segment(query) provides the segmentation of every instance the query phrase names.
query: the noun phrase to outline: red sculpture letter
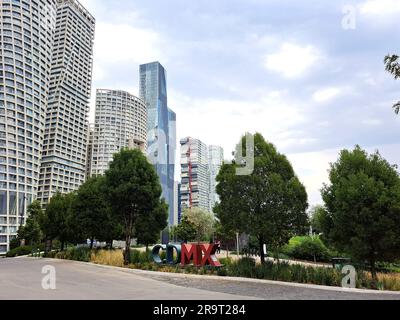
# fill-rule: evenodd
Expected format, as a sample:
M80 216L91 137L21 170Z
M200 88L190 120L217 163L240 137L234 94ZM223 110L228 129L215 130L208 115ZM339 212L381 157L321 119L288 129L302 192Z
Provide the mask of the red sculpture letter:
M216 256L215 257L215 253L217 249L217 245L215 244L201 244L199 249L201 249L199 251L204 253L201 263L202 266L209 265L213 266L214 267L220 267L221 265Z
M183 244L181 250L181 265L183 266L189 264L193 258L193 263L196 267L197 266L201 263L202 257L202 253L200 249L199 251L198 245L187 244Z

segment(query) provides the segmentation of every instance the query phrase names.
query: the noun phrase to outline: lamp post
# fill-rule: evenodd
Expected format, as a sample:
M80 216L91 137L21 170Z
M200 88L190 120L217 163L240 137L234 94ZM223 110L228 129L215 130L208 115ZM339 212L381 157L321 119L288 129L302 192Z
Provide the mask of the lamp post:
M239 249L239 234L237 231L236 235L237 249L237 256L239 257L240 250Z

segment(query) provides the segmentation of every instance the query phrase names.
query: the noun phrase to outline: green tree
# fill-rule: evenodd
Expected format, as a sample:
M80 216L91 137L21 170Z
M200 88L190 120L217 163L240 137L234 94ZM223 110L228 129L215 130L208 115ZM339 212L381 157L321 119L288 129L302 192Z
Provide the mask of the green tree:
M207 240L209 241L213 234L215 230L214 225L215 227L215 222L214 218L212 214L206 211L199 208L193 208L189 209L185 209L183 213L183 217L186 217L191 224L194 228L195 232L195 236L193 240L199 242Z
M79 228L79 238L86 239L90 239L90 248L93 248L94 239L100 240L108 238L109 231L115 229L116 220L112 218L111 210L103 192L105 179L102 175L88 179L78 190L74 202L72 205L72 216L69 224Z
M193 223L190 222L188 217L184 215L182 217L181 223L175 228L174 232L177 238L182 241L187 242L194 241L196 238L196 229Z
M221 224L231 231L253 235L257 237L261 254L261 261L265 264L265 259L263 247L265 243L275 250L288 242L291 237L297 234L302 233L307 229L308 219L306 212L307 206L307 194L305 188L296 176L290 163L285 156L279 153L273 145L265 141L261 134L253 135L254 141L254 150L246 150L246 135L238 145L234 163L223 165L217 178L217 192L220 198L220 202L215 209ZM246 164L239 158L239 154L254 156L254 169L250 175L238 175L236 171Z
M35 201L28 207L27 214L28 218L27 218L25 226L21 226L18 231L18 239L20 240L24 239L27 245L35 245L40 243L43 238L43 234L41 228L41 224L44 218L44 214L39 201Z
M153 210L152 214L146 215L141 215L138 219L137 224L135 228L134 236L137 238L137 242L146 246L146 251L148 251L149 244L153 244L159 239L160 231L164 229L168 225L167 221L168 217L168 205L166 204L164 199L162 199L158 206Z
M162 191L159 179L153 165L149 163L145 155L139 150L124 149L113 156L114 158L105 174L105 188L112 211L116 219L123 227L125 240L124 263L125 265L129 264L130 252L130 246L134 231L137 227L139 222L143 221L141 217L150 215L159 214L158 210L164 210L166 209L161 200L161 195ZM158 227L154 226L155 231Z
M315 205L310 211L310 221L313 231L318 234L323 232L325 222L326 212L325 208L321 205Z
M71 228L71 224L69 224L69 221L71 213L71 208L74 201L76 195L74 193L66 194L62 194L58 192L51 198L45 212L45 217L42 223L42 228L45 238L51 242L52 240L57 239L61 242L61 250L64 250L65 243L77 234Z
M340 250L348 253L356 260L369 262L374 279L376 279L376 261L392 261L400 256L400 179L395 166L391 166L378 152L369 155L357 145L353 151L345 150L341 151L337 162L331 165L329 176L331 184L323 186L322 195L327 211L324 226L324 233L335 247Z
M394 76L395 80L396 79L400 78L400 71L399 56L395 55L388 55L384 57L384 62L386 70L387 71ZM399 114L400 110L400 101L393 105L396 114Z

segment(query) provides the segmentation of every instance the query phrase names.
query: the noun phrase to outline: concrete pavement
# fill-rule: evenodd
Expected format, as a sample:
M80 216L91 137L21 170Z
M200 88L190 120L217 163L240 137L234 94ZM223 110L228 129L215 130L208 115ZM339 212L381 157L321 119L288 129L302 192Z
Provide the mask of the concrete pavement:
M35 299L44 300L54 299L79 300L149 300L238 300L255 299L278 300L366 300L384 300L400 300L400 293L388 293L374 291L348 290L339 288L282 283L262 280L174 274L155 272L109 267L63 260L24 258L16 259L0 259L0 300L12 300L16 299L29 300ZM41 283L43 277L42 268L47 265L54 266L56 271L56 290L44 290Z
M124 272L117 269L104 268L96 265L78 263L71 261L47 259L23 258L15 259L0 259L0 300L111 300L219 300L239 300L254 299L251 297L214 292L193 288L187 288L155 280L150 278ZM42 280L46 275L42 273L42 268L47 265L54 266L56 271L56 290L43 290L42 285Z

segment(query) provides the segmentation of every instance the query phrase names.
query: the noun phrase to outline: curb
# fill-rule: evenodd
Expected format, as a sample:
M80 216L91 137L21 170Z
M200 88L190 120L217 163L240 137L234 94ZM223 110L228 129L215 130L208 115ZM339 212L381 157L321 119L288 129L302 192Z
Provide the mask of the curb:
M194 279L205 279L232 282L236 282L255 283L269 285L274 285L307 289L314 289L324 291L329 291L347 293L371 294L374 295L396 295L400 296L400 292L396 291L384 291L365 289L357 289L328 286L296 283L278 281L247 278L239 277L229 277L209 275L199 275L176 273L172 273L125 268L106 265L102 265L93 263L69 260L51 259L44 258L43 260L52 261L68 261L72 263L92 266L96 266L100 268L117 270L138 275L155 275L179 278Z

